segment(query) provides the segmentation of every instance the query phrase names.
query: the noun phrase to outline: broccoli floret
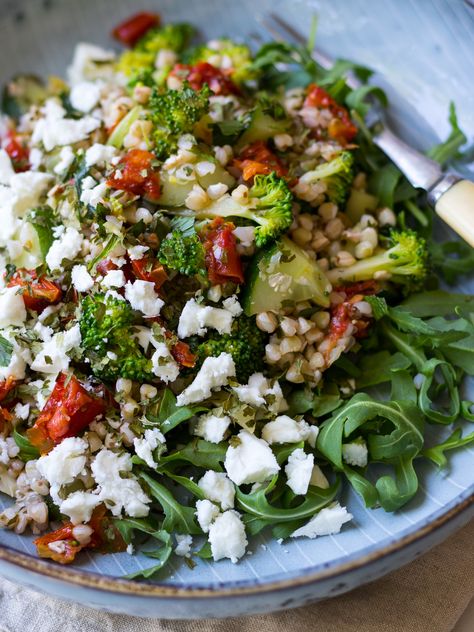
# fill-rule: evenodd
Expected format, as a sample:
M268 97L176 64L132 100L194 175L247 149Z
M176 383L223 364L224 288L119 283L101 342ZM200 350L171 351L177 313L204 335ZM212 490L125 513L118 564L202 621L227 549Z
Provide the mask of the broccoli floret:
M127 302L118 298L100 293L94 295L86 296L81 303L80 327L82 340L81 344L85 357L89 360L92 372L97 377L105 381L113 381L120 377L144 382L157 380L152 371L152 363L144 354L136 338L131 335L134 319L133 311Z
M355 282L373 279L376 273L387 273L387 278L397 283L417 287L424 281L428 270L428 252L425 240L411 230L397 231L393 230L390 234L389 241L389 248L385 250L380 250L370 257L360 260L346 268L335 268L329 271L327 275L332 284L338 284L342 282Z
M177 139L183 134L192 132L195 124L209 111L209 97L211 92L208 86L204 85L202 89L197 92L185 84L181 90L154 90L150 99L151 119L155 126L154 135L156 155L160 158L165 159L177 149Z
M196 213L196 218L230 217L247 219L258 224L255 230L255 237L256 245L260 247L275 240L289 228L293 220L292 209L292 195L285 181L272 173L268 175L255 175L254 184L250 189L248 201L244 203L227 194Z
M206 62L212 65L217 65L221 64L223 59L227 62L230 75L233 81L237 84L258 78L259 73L255 69L251 69L252 57L250 49L245 44L238 44L227 38L222 38L214 41L212 47L206 44L197 46L190 49L183 54L183 61L188 64L194 65L200 62Z
M169 268L187 276L191 276L198 275L202 276L206 274L205 259L205 250L196 232L189 235L184 235L180 230L174 230L168 237L161 242L160 248L158 254L158 261Z
M272 138L278 134L282 134L287 132L291 124L281 104L277 100L272 99L265 95L260 95L256 105L244 116L247 123L246 129L238 141L236 148L238 150L249 144L253 143L260 140L265 141Z
M303 184L313 184L323 181L326 185L326 194L330 201L336 204L343 204L347 198L353 178L353 155L348 151L342 151L337 157L326 163L319 165L315 169L305 173L298 181Z
M160 79L161 73L155 69L155 60L157 53L161 50L171 50L179 54L187 46L194 33L193 27L185 23L179 23L151 29L140 39L132 50L125 51L119 59L117 69L131 79L131 84L140 82L150 85Z
M267 335L256 327L255 318L243 315L233 320L231 334L220 335L216 332L210 333L207 339L199 344L193 349L197 356L197 370L207 356L219 356L223 352L231 353L236 366L236 376L239 382L246 383L250 375L263 369Z

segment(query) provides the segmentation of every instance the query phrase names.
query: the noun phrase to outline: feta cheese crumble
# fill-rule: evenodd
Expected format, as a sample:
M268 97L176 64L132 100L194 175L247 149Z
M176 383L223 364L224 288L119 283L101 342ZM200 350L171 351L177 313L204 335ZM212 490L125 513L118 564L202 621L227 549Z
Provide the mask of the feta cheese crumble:
M175 554L179 556L186 557L190 557L191 548L192 544L192 536L187 535L175 534L177 545L174 550Z
M274 420L265 424L262 430L262 437L268 444L297 443L308 438L310 430L310 426L304 421L297 421L286 415L281 415Z
M71 277L72 283L75 289L79 292L85 292L89 290L93 287L94 283L93 279L89 273L85 265L75 265L72 269L71 273Z
M225 473L217 472L210 470L209 469L199 481L198 485L203 491L208 499L217 503L221 506L223 510L233 508L234 504L235 490L234 485Z
M137 280L133 282L128 282L125 286L125 297L129 302L132 308L143 313L145 317L154 317L158 316L164 303L155 292L154 283L141 280Z
M208 533L211 524L220 513L219 507L207 499L202 500L198 500L196 503L196 510L195 514L197 518L198 523L204 533Z
M231 423L231 418L225 415L221 417L211 413L200 416L197 423L194 428L194 434L201 437L207 441L217 444L223 440L226 432Z
M181 313L178 326L178 334L179 338L186 338L194 335L203 336L209 327L215 329L221 334L230 334L232 325L233 318L241 313L242 309L234 296L224 301L224 308L218 308L210 306L204 306L197 302L194 298L189 300L184 307ZM225 304L227 300L227 307Z
M132 471L133 465L131 455L127 453L118 454L104 448L96 456L91 465L92 474L98 485L99 492L98 497L110 510L114 516L119 516L123 512L130 517L143 517L148 515L151 499L146 495Z
M265 377L262 373L255 373L249 377L247 385L240 385L236 387L232 387L240 401L255 407L266 406L270 412L275 413L281 412L287 408L287 404L284 398L279 382L276 379L272 387L270 380Z
M245 553L248 542L245 531L245 527L238 512L233 510L229 510L218 516L210 526L209 531L209 541L214 562L224 558L229 558L235 564Z
M236 372L234 360L229 353L221 353L219 356L206 358L194 380L177 398L177 406L184 406L188 404L201 401L210 397L212 391L218 389L227 384L230 377L235 377Z
M160 445L164 445L166 442L164 435L158 429L155 428L151 429L146 429L142 438L134 438L133 442L136 454L144 461L146 462L149 467L154 468L158 465L154 459L153 452Z
M11 325L19 327L26 321L27 314L22 295L19 291L19 287L6 287L0 291L0 327L3 328Z
M313 471L314 461L314 455L310 454L305 454L304 450L300 449L296 449L289 456L287 465L285 467L285 473L287 477L287 484L294 493L298 495L303 495L307 493Z
M58 238L54 240L46 256L46 263L51 271L62 271L61 264L64 259L72 260L78 255L81 250L83 239L81 235L76 228L71 227L67 227Z
M69 365L69 358L68 353L80 346L81 340L80 326L77 324L67 331L57 333L53 337L42 344L41 349L34 359L30 366L33 371L55 375L62 371L66 371Z
M279 472L280 468L274 455L268 444L262 439L258 438L243 429L237 436L238 442L237 446L229 445L227 450L224 465L226 471L229 477L235 484L239 485L249 483L253 483L264 482Z
M362 440L358 440L353 442L342 445L342 453L343 459L347 464L360 467L364 467L367 466L368 460L368 451L367 444Z
M342 525L352 520L353 516L347 512L346 508L341 506L339 503L335 503L333 506L324 508L311 518L309 522L292 533L290 537L299 537L303 536L313 539L320 536L333 535L340 532Z

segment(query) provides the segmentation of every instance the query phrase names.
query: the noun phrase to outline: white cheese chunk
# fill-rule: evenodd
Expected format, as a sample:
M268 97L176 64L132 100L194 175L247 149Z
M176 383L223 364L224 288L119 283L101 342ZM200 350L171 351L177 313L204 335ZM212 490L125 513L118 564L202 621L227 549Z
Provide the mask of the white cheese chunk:
M71 280L74 287L78 292L85 292L89 290L93 287L94 283L93 279L89 273L85 265L75 265L72 269L71 276Z
M3 328L11 325L20 327L25 322L27 315L22 295L19 291L18 287L12 286L14 287L7 287L0 291L0 327Z
M305 421L297 421L286 415L281 415L274 420L265 424L262 430L262 436L268 444L295 443L306 440L309 437L310 427Z
M75 84L71 89L69 97L71 105L74 109L84 113L90 112L99 102L102 87L101 84L88 81L82 81L82 82Z
M209 470L204 475L199 481L198 485L203 491L208 499L217 503L219 503L223 510L231 508L234 506L235 489L233 484L226 474Z
M158 316L164 303L155 292L154 283L141 280L137 280L132 283L128 282L125 287L125 297L129 302L134 310L140 311L147 317L154 317Z
M215 329L221 334L230 334L234 315L231 311L221 308L217 308L209 306L204 306L200 304L193 298L186 303L180 316L178 327L178 336L181 338L186 338L193 335L203 336L209 327ZM232 303L232 309L234 308Z
M230 510L218 516L210 526L209 531L209 540L214 561L217 561L224 558L228 558L235 564L245 553L248 542L245 531L245 527L238 512Z
M89 188L85 187L83 182L82 190L80 198L81 202L92 207L93 208L97 208L97 206L103 199L106 193L107 189L107 183L103 182L96 184ZM86 185L90 183L89 179L86 184ZM95 182L91 177L91 181L92 179L95 184ZM87 178L83 179L87 181Z
M231 421L230 417L226 416L219 417L211 413L200 416L194 429L194 434L199 436L212 443L218 443L222 441Z
M134 438L133 442L135 451L138 457L145 461L149 467L156 468L157 464L154 459L153 452L158 446L167 443L164 436L158 429L155 428L151 429L146 429L142 438Z
M343 459L347 464L360 467L363 467L367 466L368 460L368 451L367 444L362 440L356 441L342 445L342 453Z
M280 468L274 455L268 444L262 439L258 438L243 429L237 436L239 441L238 446L229 445L226 455L224 466L230 479L237 485L266 481L278 472Z
M70 518L71 522L75 525L89 522L91 518L93 510L99 505L101 501L98 495L89 492L77 491L69 495L60 505L60 509L61 513L66 515Z
M71 147L66 145L61 150L59 154L59 161L54 168L54 172L59 175L65 174L74 161L75 156L73 151Z
M287 477L287 484L294 493L298 495L303 495L307 493L313 471L314 459L314 455L310 454L305 454L304 450L300 449L295 449L290 455L285 469L285 473Z
M188 535L180 534L175 534L177 545L174 550L175 554L179 556L186 557L190 557L191 548L192 544L192 536Z
M196 510L195 514L197 518L198 523L204 533L208 533L211 524L220 513L219 507L207 499L202 500L198 500L196 503Z
M110 162L112 158L116 155L117 151L115 147L99 143L95 143L90 147L86 150L85 157L85 162L87 167L96 166L102 166Z
M76 45L71 66L68 69L68 76L71 84L75 84L83 81L92 80L102 77L107 77L108 73L103 68L107 66L107 62L113 62L115 58L115 53L111 50L107 50L93 44L82 42Z
M41 349L34 359L30 366L33 371L55 375L62 371L66 371L69 365L70 360L68 353L74 349L79 348L81 341L81 336L79 324L77 324L68 330L59 332L50 339L43 343Z
M65 118L66 112L57 99L52 98L47 100L42 109L43 117L38 120L34 128L31 140L34 145L43 144L45 150L49 152L57 146L71 145L87 138L91 132L100 127L100 120L89 115L76 119Z
M352 520L353 516L349 513L345 507L341 507L340 503L336 503L331 507L324 508L311 518L309 522L292 533L290 537L298 537L303 536L313 539L319 536L332 535L340 532L342 525Z
M270 381L261 373L255 373L249 377L247 385L240 385L236 387L232 387L241 402L248 404L255 407L265 406L270 412L275 413L281 412L287 408L287 404L284 398L279 382L276 379L272 387Z
M200 369L193 382L181 393L177 396L177 405L182 406L201 401L210 397L212 391L218 389L227 384L230 377L235 377L236 371L234 361L230 353L222 353L217 357L209 357L205 359Z
M123 271L118 269L119 270L112 270L108 271L101 282L101 286L102 285L107 288L120 288L124 286L126 282L126 279Z
M142 517L148 515L151 499L146 495L132 471L133 466L130 453L117 454L107 449L102 449L96 456L91 465L92 474L98 485L100 498L115 516L121 515L122 511L127 515L133 517Z
M12 165L10 157L4 149L0 149L0 184L8 186L12 177L14 176L15 172Z
M36 465L37 469L40 473L48 482L51 488L50 492L54 500L58 503L58 494L60 486L72 483L84 470L87 459L88 444L85 440L75 437L64 438L51 452L46 455L39 458Z
M163 341L155 344L155 350L151 358L153 374L166 383L175 381L179 375L179 365L173 357L167 345Z
M76 228L68 227L58 238L54 240L46 256L46 263L51 271L62 270L61 266L63 259L72 260L80 253L81 249L83 238Z

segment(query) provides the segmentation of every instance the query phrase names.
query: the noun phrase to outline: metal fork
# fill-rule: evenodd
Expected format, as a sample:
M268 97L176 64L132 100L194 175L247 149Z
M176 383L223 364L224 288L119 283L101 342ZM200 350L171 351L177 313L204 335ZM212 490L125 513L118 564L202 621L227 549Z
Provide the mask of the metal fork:
M400 139L389 127L381 115L376 111L378 128L372 140L394 162L414 187L426 190L428 201L440 218L472 246L474 247L474 182L460 177L452 172L444 172L438 163L428 158ZM277 40L284 40L306 46L306 38L291 25L274 12L258 19L266 30ZM334 60L317 49L313 49L312 57L322 67L329 70L334 64ZM363 85L351 72L346 75L347 86L354 89Z

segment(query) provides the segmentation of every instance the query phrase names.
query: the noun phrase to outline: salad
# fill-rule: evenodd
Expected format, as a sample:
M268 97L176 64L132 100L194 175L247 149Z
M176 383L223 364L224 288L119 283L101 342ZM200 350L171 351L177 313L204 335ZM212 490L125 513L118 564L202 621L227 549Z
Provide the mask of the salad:
M432 239L431 215L415 189L373 144L364 120L371 98L386 104L384 92L370 85L350 91L343 76L350 70L367 81L369 70L342 60L327 72L312 60L308 48L270 41L256 51L225 37L197 45L191 24L162 24L158 15L141 12L118 26L113 34L126 48L119 53L82 42L76 47L66 82L56 76L43 81L32 75L15 76L4 89L0 130L0 490L14 500L0 515L0 523L19 534L33 532L38 555L65 564L73 562L83 549L132 553L144 543L151 566L131 576L149 578L163 569L172 555L236 561L245 556L250 538L265 529L276 539L325 536L351 527L351 512L338 501L341 485L351 485L369 507L400 511L418 492L417 463L421 458L445 467L446 452L474 441L454 425L461 417L474 422L473 403L462 399L463 376L474 373L474 297L438 289L439 277L451 282L474 269L473 251L460 242L439 244ZM451 107L451 137L429 153L441 163L458 159L465 139ZM426 442L425 428L438 428L438 444Z

